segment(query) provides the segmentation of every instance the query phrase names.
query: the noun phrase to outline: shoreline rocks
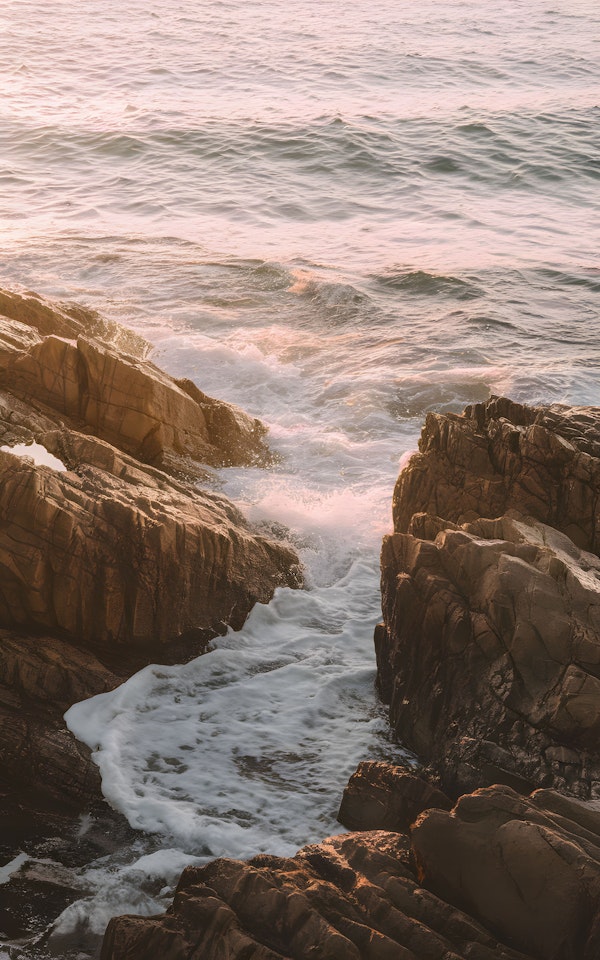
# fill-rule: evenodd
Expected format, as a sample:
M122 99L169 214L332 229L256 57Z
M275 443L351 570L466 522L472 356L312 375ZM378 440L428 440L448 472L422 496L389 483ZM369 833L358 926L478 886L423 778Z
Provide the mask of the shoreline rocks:
M600 561L597 554L599 517L596 505L600 491L600 411L589 408L527 408L499 397L457 415L428 415L417 453L399 476L394 497L394 534L384 540L382 555L382 594L384 621L375 631L379 691L390 707L390 719L398 737L441 775L444 788L454 796L487 783L501 782L526 791L537 786L552 786L584 798L600 796Z
M507 787L493 786L463 797L452 810L426 808L404 832L375 830L332 837L318 844L305 847L292 859L260 855L247 862L222 859L184 870L171 907L163 917L117 917L109 923L102 950L102 960L135 960L164 954L173 960L196 955L204 960L279 960L285 958L328 960L547 960L596 960L600 946L600 813L551 791L541 790L524 799ZM416 791L414 781L403 780L410 796Z
M229 627L240 628L255 602L267 602L279 585L299 586L298 556L287 546L255 533L236 507L221 494L195 486L196 479L211 480L209 467L230 464L267 464L273 459L264 440L266 427L234 406L205 396L191 381L173 379L145 358L150 349L141 337L80 307L56 305L34 295L0 291L0 456L0 778L9 794L26 791L30 802L45 807L59 802L73 811L99 798L99 776L87 750L68 732L61 717L72 703L111 688L149 662L181 662L205 650L208 642ZM10 452L16 443L38 443L63 463L58 470Z
M375 630L379 686L397 736L427 763L427 780L414 769L372 761L361 763L344 792L338 819L354 832L306 847L291 859L261 856L246 863L224 859L184 871L169 912L161 918L120 917L109 923L101 960L136 960L162 953L174 960L194 955L207 960L288 960L460 960L595 960L600 954L600 808L556 792L600 799L600 578L598 496L600 489L600 410L561 407L531 408L497 397L457 415L428 415L419 448L399 477L394 498L394 533L385 539L382 552L383 623Z

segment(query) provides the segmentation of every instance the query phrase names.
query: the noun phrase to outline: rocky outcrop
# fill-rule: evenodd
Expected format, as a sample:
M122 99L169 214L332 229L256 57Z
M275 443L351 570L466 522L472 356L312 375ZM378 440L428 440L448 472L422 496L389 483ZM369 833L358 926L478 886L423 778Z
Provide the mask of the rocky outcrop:
M541 960L591 959L600 956L600 812L547 790L536 791L526 800L507 787L492 787L462 797L451 813L435 810L425 813L412 828L413 849L418 872L424 883L439 896L476 918L502 940Z
M101 442L66 430L46 437L49 446L60 451L71 469L60 473L0 450L0 621L7 626L48 631L96 651L115 670L128 672L140 663L172 661L199 648L228 625L240 628L254 603L268 600L278 585L294 583L295 554L283 546L254 535L233 505L218 494L196 491L156 471L148 470Z
M136 960L153 956L231 960L293 958L297 960L464 960L596 960L600 946L600 814L550 791L538 791L525 800L506 787L493 787L462 798L453 810L424 810L408 834L375 830L335 837L303 849L293 859L259 856L247 863L223 859L184 871L171 908L164 917L120 917L109 923L101 960Z
M20 320L0 320L0 368L5 386L12 395L58 414L72 427L83 428L142 461L167 470L194 474L196 463L218 466L269 462L270 454L264 440L266 429L260 422L232 405L209 398L189 380L174 380L145 358L141 338L120 336L116 324L102 324L96 316L82 313L82 319L89 318L91 329L86 331L84 323L32 297L25 298L0 292L0 310L9 308ZM124 352L123 343L132 347L135 352ZM23 324L23 317L29 317L29 325Z
M600 797L600 559L589 550L597 545L600 410L555 408L532 409L498 399L466 410L464 416L428 416L418 454L412 458L398 480L394 503L395 533L384 541L382 556L382 590L384 622L376 631L379 690L390 706L390 719L399 738L440 771L445 787L455 794L487 783L505 782L521 790L548 784L583 797Z
M9 780L12 794L31 799L35 796L51 807L78 809L100 796L100 779L98 770L91 760L89 749L74 738L62 720L62 714L74 703L113 688L121 681L87 651L79 650L55 637L43 636L27 636L20 632L0 630L0 757L3 780Z
M187 481L207 476L209 466L269 461L264 426L231 405L209 398L189 381L176 381L145 359L148 347L141 338L79 307L58 307L38 297L0 291L0 458L0 779L13 789L25 789L45 802L77 806L98 792L98 776L87 751L67 732L61 716L73 702L110 688L144 664L186 659L205 649L209 640L229 627L240 628L255 602L267 602L278 585L298 585L297 557L289 547L256 534L229 500ZM50 467L10 451L15 444L34 442L60 460Z
M428 413L419 444L419 452L413 456L398 478L393 499L394 531L407 532L413 515L422 512L460 524L481 518L498 518L511 509L530 516L563 532L580 548L598 553L600 546L600 516L597 505L600 494L600 411L596 408L560 406L530 407L515 403L506 398L493 398L485 403L467 407L463 415Z

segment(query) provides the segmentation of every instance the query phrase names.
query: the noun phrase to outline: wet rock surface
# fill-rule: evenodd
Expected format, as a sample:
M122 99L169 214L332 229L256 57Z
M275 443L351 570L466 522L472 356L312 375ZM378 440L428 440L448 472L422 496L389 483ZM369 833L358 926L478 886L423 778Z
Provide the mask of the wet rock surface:
M463 797L453 810L424 809L408 833L376 830L335 837L303 849L292 859L260 856L247 863L220 859L200 868L189 868L183 873L171 908L165 916L153 918L123 917L111 921L104 942L102 960L134 960L155 956L234 960L250 957L279 958L426 960L499 960L568 960L595 960L600 946L600 813L550 791L540 790L525 799L506 786L493 786ZM406 780L407 796L416 788Z
M385 540L382 553L382 590L384 622L376 631L379 690L390 706L390 717L398 737L441 773L444 786L455 795L486 783L502 782L524 790L550 785L582 797L600 797L600 561L596 555L598 515L600 410L577 408L526 408L498 398L467 410L462 417L429 415L421 438L420 453L412 457L398 480L394 503L395 533Z

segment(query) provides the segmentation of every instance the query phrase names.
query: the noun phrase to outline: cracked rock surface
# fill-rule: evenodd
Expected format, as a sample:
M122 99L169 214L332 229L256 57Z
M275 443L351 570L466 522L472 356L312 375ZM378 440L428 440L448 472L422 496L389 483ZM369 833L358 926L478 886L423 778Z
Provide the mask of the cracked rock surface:
M260 856L250 861L217 860L205 866L185 869L169 912L160 918L120 917L110 922L103 946L102 960L137 960L158 956L174 960L282 960L460 960L596 960L600 946L600 813L545 789L523 799L508 787L494 786L463 797L453 810L424 809L408 833L377 830L338 836L308 847L290 859Z
M34 295L0 291L0 447L0 544L0 792L76 809L99 796L99 777L86 748L74 741L61 716L72 703L111 688L145 664L189 659L229 626L240 628L255 602L267 602L278 585L298 585L297 556L288 546L257 535L232 503L214 491L201 489L192 482L207 477L210 466L270 462L263 425L233 406L207 397L190 381L176 381L145 358L149 348L140 337L80 307L54 305ZM63 468L56 469L10 451L14 445L34 442L59 459Z
M384 621L376 630L379 690L390 706L390 718L398 737L441 773L444 786L454 795L485 783L504 782L521 789L550 785L584 798L600 796L600 561L597 554L599 516L596 507L600 483L600 411L590 408L526 408L497 397L458 416L428 416L417 455L413 456L398 479L394 502L395 534L385 539L382 554L382 590Z

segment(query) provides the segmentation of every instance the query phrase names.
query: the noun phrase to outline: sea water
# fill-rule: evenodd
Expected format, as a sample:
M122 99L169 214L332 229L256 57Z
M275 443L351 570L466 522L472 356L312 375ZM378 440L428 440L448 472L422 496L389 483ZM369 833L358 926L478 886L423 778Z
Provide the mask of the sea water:
M87 893L56 921L58 934L99 935L111 914L163 910L183 865L222 855L246 858L263 850L286 855L341 828L335 818L345 781L361 758L404 756L391 739L374 688L373 628L379 617L378 556L401 458L414 449L426 411L455 411L498 392L526 402L600 403L599 245L599 7L591 0L421 0L299 0L55 1L7 0L0 4L0 184L2 286L21 285L45 295L79 301L138 330L155 345L154 360L176 376L190 377L205 391L240 405L267 423L279 463L270 469L221 470L214 482L240 505L259 529L292 542L305 567L305 590L279 590L270 604L257 606L242 630L215 641L213 652L184 666L149 666L120 688L69 710L67 724L94 750L107 800L141 832L132 845L85 868L77 878Z

